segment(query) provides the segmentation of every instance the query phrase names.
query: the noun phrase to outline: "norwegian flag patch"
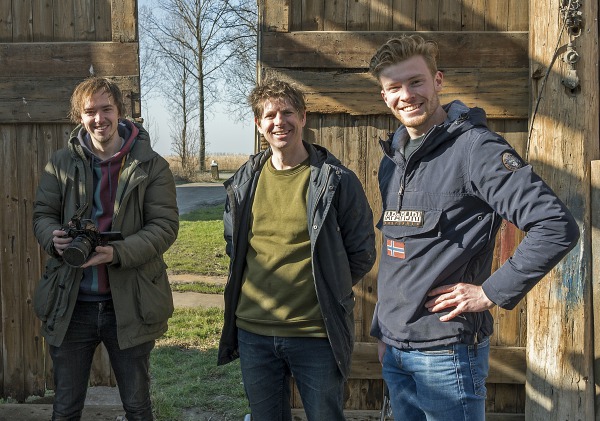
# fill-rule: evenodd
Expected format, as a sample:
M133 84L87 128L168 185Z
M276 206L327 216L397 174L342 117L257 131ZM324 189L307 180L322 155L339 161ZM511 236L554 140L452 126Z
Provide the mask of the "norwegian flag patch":
M405 258L405 246L404 242L397 241L393 240L387 240L387 255L393 257L403 259Z

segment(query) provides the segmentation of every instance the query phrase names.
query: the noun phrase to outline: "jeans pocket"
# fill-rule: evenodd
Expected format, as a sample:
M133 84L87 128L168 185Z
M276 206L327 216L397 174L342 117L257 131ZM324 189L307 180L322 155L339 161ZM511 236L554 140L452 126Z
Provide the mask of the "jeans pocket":
M490 346L489 337L475 345L469 346L469 358L472 381L473 381L474 393L478 396L485 398L487 393L486 382L489 370L489 350Z

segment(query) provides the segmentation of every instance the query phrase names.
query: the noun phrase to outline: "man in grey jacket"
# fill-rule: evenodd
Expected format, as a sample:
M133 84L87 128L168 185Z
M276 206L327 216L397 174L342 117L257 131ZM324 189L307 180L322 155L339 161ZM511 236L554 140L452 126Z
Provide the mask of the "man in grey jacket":
M394 414L407 421L484 420L489 343L494 324L489 309L496 305L510 309L575 246L579 235L578 226L569 211L546 184L503 138L487 129L484 110L466 106L458 101L442 106L438 97L443 85L443 75L436 67L437 46L415 35L390 40L378 49L371 62L371 71L380 83L382 98L402 125L382 145L384 154L378 175L384 210L378 224L384 238L378 278L378 297L371 332L379 341L379 355ZM528 233L512 257L492 274L491 269L495 237L503 218Z
M239 356L245 389L255 421L291 420L289 376L295 379L308 420L343 420L343 383L349 372L354 340L354 296L352 287L371 269L375 261L374 232L372 213L358 178L323 147L302 142L302 131L306 121L306 108L303 93L291 84L269 79L254 88L250 98L257 128L270 145L268 149L254 156L225 183L228 195L224 217L227 252L231 258L229 277L225 291L225 320L219 348L219 364L228 363Z
M42 322L42 333L48 344L54 371L55 393L52 420L79 420L83 411L93 354L101 341L106 346L115 375L127 420L147 421L153 419L150 397L149 356L155 340L167 330L167 320L173 312L172 296L162 255L176 239L179 224L174 180L167 162L152 150L148 133L141 127L123 118L125 109L121 92L116 84L104 78L92 77L78 84L71 98L71 118L78 126L73 132L67 146L55 152L46 166L39 183L33 210L34 233L40 245L49 255L45 273L36 289L33 308ZM97 238L97 232L119 231L123 238L107 244Z

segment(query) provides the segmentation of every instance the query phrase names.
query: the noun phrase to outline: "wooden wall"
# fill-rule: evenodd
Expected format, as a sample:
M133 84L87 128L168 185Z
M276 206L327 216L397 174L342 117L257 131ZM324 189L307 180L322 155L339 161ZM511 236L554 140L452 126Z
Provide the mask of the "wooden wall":
M140 116L139 95L139 71L136 0L1 0L0 5L0 159L2 163L0 190L0 396L21 400L31 395L43 395L46 388L51 386L51 366L32 307L33 291L42 271L45 257L38 247L32 232L32 203L40 174L52 152L64 145L73 126L67 119L70 96L75 86L93 71L97 75L110 77L117 81L128 99L129 114L134 117ZM110 384L112 380L106 356L98 352L91 382L98 384Z
M370 59L378 47L388 39L401 33L419 32L423 37L435 40L440 46L439 68L446 74L440 100L445 103L458 98L470 106L480 106L487 111L490 128L500 133L521 153L525 151L529 102L528 2L519 0L259 0L259 77L276 76L297 83L307 94L308 115L304 138L327 147L359 176L375 214L379 218L381 203L377 181L378 167L382 154L377 141L399 125L383 103L377 83L367 72ZM522 419L525 402L526 303L522 302L514 311L494 310L495 322L487 403L488 419ZM373 339L368 335L377 292L375 268L355 289L358 298L355 313L357 342L351 379L348 384L346 406L349 419L379 419L375 411L382 406L383 388ZM512 225L503 224L497 243L494 268L509 257L522 235ZM294 405L301 408L300 398L296 393ZM297 418L302 420L302 411L297 411Z

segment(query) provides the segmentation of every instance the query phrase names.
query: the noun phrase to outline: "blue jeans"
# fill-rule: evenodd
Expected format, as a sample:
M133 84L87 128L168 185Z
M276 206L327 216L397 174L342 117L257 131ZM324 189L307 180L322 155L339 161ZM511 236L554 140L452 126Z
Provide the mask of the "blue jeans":
M294 376L308 421L329 421L344 420L343 405L344 380L335 361L328 339L324 338L275 337L258 335L239 329L238 334L241 368L244 385L249 402L253 421L292 421L290 402L290 376Z
M112 301L92 302L77 301L65 338L59 347L50 346L50 355L53 362L55 389L52 421L75 421L80 420L85 401L93 355L98 345L103 342L108 352L110 360L117 382L122 403L129 421L149 421L153 420L150 396L149 357L154 345L154 340L122 351L118 346L116 318Z
M387 345L383 360L383 377L389 389L391 406L395 419L410 421L485 421L486 380L489 367L489 338L486 338L476 345L457 344L419 350L403 350Z

